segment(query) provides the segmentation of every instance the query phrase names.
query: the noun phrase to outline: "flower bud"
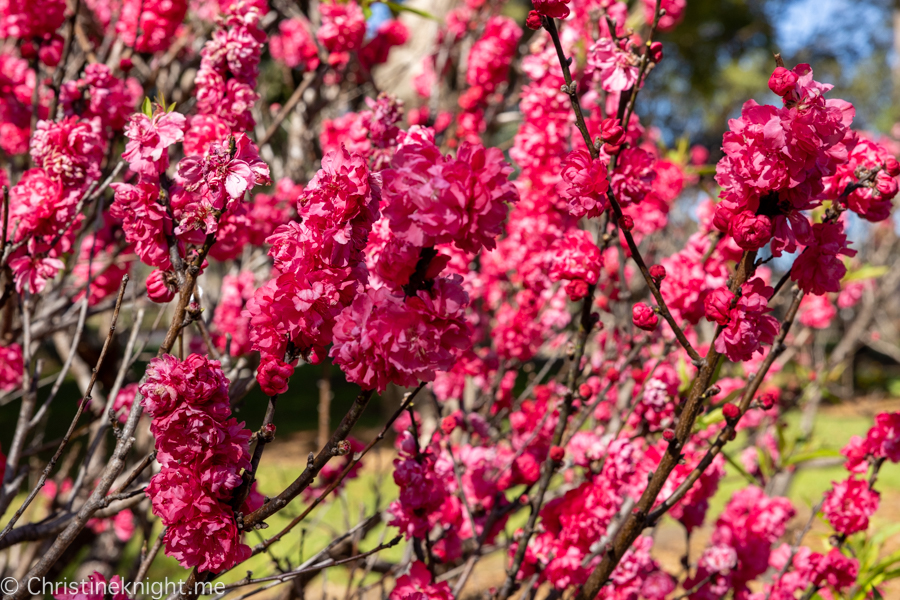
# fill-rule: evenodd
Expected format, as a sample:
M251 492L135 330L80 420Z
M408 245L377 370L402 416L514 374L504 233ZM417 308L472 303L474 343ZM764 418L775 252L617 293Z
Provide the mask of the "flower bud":
M734 295L724 286L718 288L709 294L704 300L705 314L707 320L718 324L724 326L730 321L731 305Z
M633 218L627 215L623 215L619 220L619 227L626 231L630 231L634 228L634 223Z
M537 11L533 10L528 13L526 20L526 26L530 29L535 30L539 30L542 26L542 22L541 15Z
M898 185L897 180L888 173L884 171L879 171L876 176L875 181L875 188L883 198L890 199L897 195L898 191Z
M550 456L553 461L558 462L562 461L565 455L565 450L559 446L552 446L550 450Z
M779 96L784 96L794 89L798 76L793 72L783 67L776 67L768 82L769 87L773 92Z
M655 63L659 63L663 58L663 45L660 41L656 41L651 43L649 50L651 60Z
M900 163L895 157L891 156L886 159L884 164L884 168L890 176L895 177L900 176Z
M131 71L134 66L132 59L128 57L123 57L125 58L120 59L119 68L123 73L127 73Z
M151 272L146 281L147 295L150 300L156 303L164 304L170 302L174 297L176 291L172 275L159 269L156 269Z
M663 438L668 441L673 441L671 440L675 439L675 434L674 430L668 428L663 431Z
M662 280L666 277L667 273L665 268L661 265L652 265L649 269L650 276L654 281L657 286L659 286Z
M455 429L457 425L457 421L455 417L451 415L451 416L444 417L441 423L441 428L442 432L446 435L450 435Z
M658 324L658 317L651 307L644 303L639 303L634 305L632 312L633 320L634 324L639 328L646 331L654 331Z
M739 418L741 413L739 407L732 403L725 403L722 408L722 412L727 421L733 421Z
M620 143L624 136L624 129L622 128L618 119L613 117L603 120L601 124L601 139L605 142L612 145L616 145Z
M579 394L582 398L587 399L592 395L592 389L590 385L586 384L581 384L579 387Z

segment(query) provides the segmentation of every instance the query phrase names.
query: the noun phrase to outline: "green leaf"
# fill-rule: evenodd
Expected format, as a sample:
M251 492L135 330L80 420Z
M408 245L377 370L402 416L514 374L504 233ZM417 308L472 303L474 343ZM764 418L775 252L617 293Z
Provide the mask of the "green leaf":
M845 282L879 278L888 272L889 268L888 266L884 266L864 265L864 266L856 270L847 273L844 277L842 281Z
M168 112L173 112L177 103L173 102L168 106L167 111Z
M842 456L839 450L827 448L820 448L822 449L804 451L793 454L782 460L783 466L789 466L820 458L830 458Z
M698 431L706 429L711 425L720 423L725 420L720 407L698 417L695 423L694 431Z
M141 108L142 113L148 117L152 117L152 104L149 97L145 97L142 103Z
M423 10L407 6L404 4L400 4L391 1L387 1L383 3L390 8L394 13L409 12L431 20L438 21L436 17Z

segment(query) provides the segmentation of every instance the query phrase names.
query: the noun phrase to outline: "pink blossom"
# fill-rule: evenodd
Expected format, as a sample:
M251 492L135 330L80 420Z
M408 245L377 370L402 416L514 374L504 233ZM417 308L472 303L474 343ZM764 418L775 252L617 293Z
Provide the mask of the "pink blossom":
M389 597L392 600L453 600L452 591L448 582L432 583L432 577L427 567L424 563L417 561L412 563L409 573L397 578L394 588Z
M269 39L271 53L274 58L292 68L299 68L304 71L311 71L318 67L319 63L318 49L311 33L309 22L302 18L283 19L279 24L279 34L274 35Z
M776 67L769 80L768 84L770 89L779 96L784 96L793 91L798 79L797 74L783 67Z
M798 320L804 325L816 329L824 329L828 327L837 314L837 310L827 295L817 296L809 295L804 297L801 302Z
M857 251L848 248L847 237L840 222L818 223L813 226L812 237L808 242L807 248L798 256L791 271L791 279L797 282L803 291L817 295L821 295L827 292L839 292L841 280L846 273L846 268L839 256L855 256Z
M322 3L319 8L323 23L316 33L316 37L329 52L334 53L352 52L360 49L365 35L365 18L362 10L356 2L352 1L345 3L340 3L329 1Z
M495 239L500 234L509 205L518 201L518 192L508 178L512 171L498 149L462 143L455 159L442 156L439 149L430 140L402 145L395 155L390 169L383 171L384 214L390 219L392 231L400 238L420 247L453 242L457 247L473 253L483 247L491 250L496 244Z
M867 448L877 457L882 457L892 462L900 462L900 412L881 413L876 416L875 423L868 433L866 441Z
M607 171L608 163L604 158L592 159L585 149L576 149L567 155L561 166L561 175L564 182L569 185L560 194L569 201L569 213L578 218L586 217L591 218L600 216L609 205L606 196L609 185Z
M778 320L766 314L772 311L768 306L768 298L773 294L773 288L765 285L758 276L742 286L742 294L733 309L730 310L728 323L715 342L716 351L725 355L733 362L749 361L756 352L762 353L762 344L771 344L779 330Z
M102 574L96 571L88 576L88 580L76 584L75 591L69 591L73 589L72 583L59 588L64 591L52 594L56 600L128 600L129 598L126 592L126 585L118 575L113 576L108 582Z
M551 18L564 19L569 16L570 11L567 0L533 0L534 7L538 14Z
M570 300L575 301L579 300L587 294L587 286L596 284L599 278L600 270L603 265L603 258L599 248L594 243L592 237L589 232L580 230L569 234L556 245L555 253L549 275L551 281L567 280L566 290Z
M263 392L268 396L274 396L285 393L288 389L288 381L294 370L293 365L282 361L270 355L263 358L259 367L257 378Z
M166 554L176 559L185 568L197 567L201 571L221 572L251 557L250 547L242 543L233 516L220 505L212 513L187 522L179 522L169 526L165 534Z
M164 304L169 302L174 298L178 288L175 284L174 276L170 273L159 269L154 269L146 279L147 295L150 300L156 303Z
M633 321L634 325L641 329L648 331L654 331L658 324L659 319L658 317L651 307L644 303L638 303L633 306L632 313Z
M833 482L833 487L825 496L822 506L822 510L826 518L838 533L849 535L868 529L869 518L878 508L880 494L876 491L870 489L866 481L857 479L852 475L847 479L840 482Z
M597 73L602 89L608 92L622 92L631 88L636 84L638 77L638 70L639 58L632 52L630 41L626 40L617 44L614 40L604 37L595 42L588 50L587 73Z
M418 292L416 296L406 299L385 288L361 294L337 318L334 330L334 345L330 351L335 363L341 365L348 379L368 389L385 390L389 381L404 387L414 386L420 381L433 381L437 370L447 370L451 368L458 352L471 346L470 331L464 315L468 297L457 278L437 278L431 290Z
M119 20L116 24L116 31L125 44L139 52L158 52L168 47L178 27L185 17L187 10L187 0L124 0L119 15Z
M168 155L167 148L173 144L182 141L184 137L185 117L178 112L166 112L164 107L159 107L150 118L142 113L133 113L128 124L125 128L125 135L129 138L122 157L127 160L132 171L155 178L168 167Z
M658 29L664 32L673 30L682 21L684 17L687 5L687 0L662 0L659 7L664 10L665 14L660 18L658 25ZM643 0L645 20L648 23L653 23L655 15L656 5L656 0Z
M31 142L31 156L35 165L44 169L50 177L58 180L66 187L78 187L100 178L100 164L104 158L105 141L101 135L99 121L79 119L78 117L66 117L61 122L39 121Z
M18 388L21 384L23 373L23 359L21 346L15 343L7 345L0 345L0 391L9 392ZM5 457L1 462L5 465Z

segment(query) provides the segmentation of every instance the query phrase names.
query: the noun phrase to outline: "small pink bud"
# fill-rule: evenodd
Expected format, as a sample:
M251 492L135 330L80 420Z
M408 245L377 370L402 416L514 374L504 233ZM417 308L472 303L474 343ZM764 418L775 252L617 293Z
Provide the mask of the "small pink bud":
M797 74L783 67L777 67L774 71L769 80L768 85L773 92L779 96L784 96L793 90L798 78Z
M722 286L714 290L704 300L705 315L707 320L723 326L727 325L730 320L731 308L731 303L734 297L732 293L726 287Z
M606 378L611 382L617 382L620 377L620 372L615 368L609 368L606 373Z
M649 269L650 276L658 286L662 280L666 277L667 273L665 268L661 265L652 265Z
M663 58L663 44L658 41L651 43L649 50L651 59L655 63L659 63Z
M653 331L657 328L658 322L658 317L651 307L644 303L638 303L633 306L632 314L634 324L639 328L646 331Z
M542 22L541 15L537 11L533 10L528 13L526 20L526 26L530 29L535 30L539 30L542 26Z
M553 461L558 462L562 461L565 455L565 450L558 446L552 446L550 450L550 456Z
M615 145L619 144L624 136L624 129L621 127L617 118L607 118L601 122L601 139L608 144Z
M581 397L587 399L592 395L592 390L590 385L586 384L581 384L579 387L579 393Z
M759 398L759 402L762 407L766 410L771 409L775 404L776 400L774 394L770 393L765 393Z
M876 189L882 197L890 199L897 195L898 191L898 185L897 180L885 171L879 171L876 176L875 181L875 187Z
M128 57L125 57L120 60L119 64L119 68L123 73L127 73L131 71L134 66L132 59Z
M37 54L37 50L34 45L31 41L24 41L20 46L20 53L21 57L27 60L33 59Z
M900 162L894 157L890 156L885 160L884 167L887 172L890 176L895 177L900 176Z
M663 432L663 438L668 441L672 441L675 437L675 434L674 430L670 429L665 429Z
M174 297L176 291L174 281L174 277L170 273L157 269L151 272L146 281L147 295L150 300L156 303L164 304L170 302Z
M442 432L446 435L450 435L455 429L457 425L457 421L455 417L451 415L443 418L441 424L441 428Z
M620 228L626 231L630 231L634 228L634 223L633 218L627 215L623 215L619 220L619 224Z
M274 434L276 430L276 425L272 423L268 423L266 424L265 425L265 431L271 434Z
M741 415L739 407L732 403L725 403L722 408L723 415L725 416L726 420L731 421L737 419Z

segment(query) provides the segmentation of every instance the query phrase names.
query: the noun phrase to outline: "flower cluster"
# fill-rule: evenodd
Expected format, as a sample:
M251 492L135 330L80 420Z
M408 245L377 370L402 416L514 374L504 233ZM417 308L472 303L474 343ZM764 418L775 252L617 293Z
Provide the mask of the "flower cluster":
M365 282L367 275L362 257L369 231L378 215L379 186L362 157L343 149L331 152L323 159L321 168L299 197L296 208L301 221L280 225L267 240L278 276L257 290L242 314L250 319L252 345L264 355L283 362L288 353L317 363L324 356L325 348L331 341L336 318L356 297L360 284Z
M778 332L779 326L777 319L769 315L768 300L773 295L773 288L768 286L758 277L742 285L740 297L736 298L726 287L720 287L707 296L704 302L707 319L716 323L724 328L715 343L716 351L727 356L730 361L737 362L750 360L756 352L762 353L762 344L771 344Z
M196 76L198 114L217 119L233 131L244 131L252 128L255 123L250 110L259 97L255 89L259 70L259 62L266 35L260 28L259 21L262 16L258 8L251 3L244 0L230 5L218 21L218 27L210 40L203 47L200 68Z
M716 207L715 226L730 236L744 250L756 250L771 242L772 253L793 252L799 244L810 243L812 233L808 217L801 212L819 205L826 189L823 178L834 175L845 151L841 143L851 134L849 127L855 112L851 104L842 100L824 98L832 86L814 81L810 65L802 64L791 70L776 71L769 86L783 98L784 107L760 105L751 100L744 104L740 118L731 120L723 141L724 156L717 165L716 180L722 188L722 202Z
M140 387L145 409L152 418L151 430L156 440L157 460L162 468L150 481L145 494L151 499L153 511L167 527L165 537L166 553L177 559L182 566L203 571L220 572L250 557L250 548L243 544L229 503L234 491L242 482L241 471L250 467L249 442L251 432L229 415L228 382L218 362L193 353L182 362L168 354L153 360L148 367L146 378Z

